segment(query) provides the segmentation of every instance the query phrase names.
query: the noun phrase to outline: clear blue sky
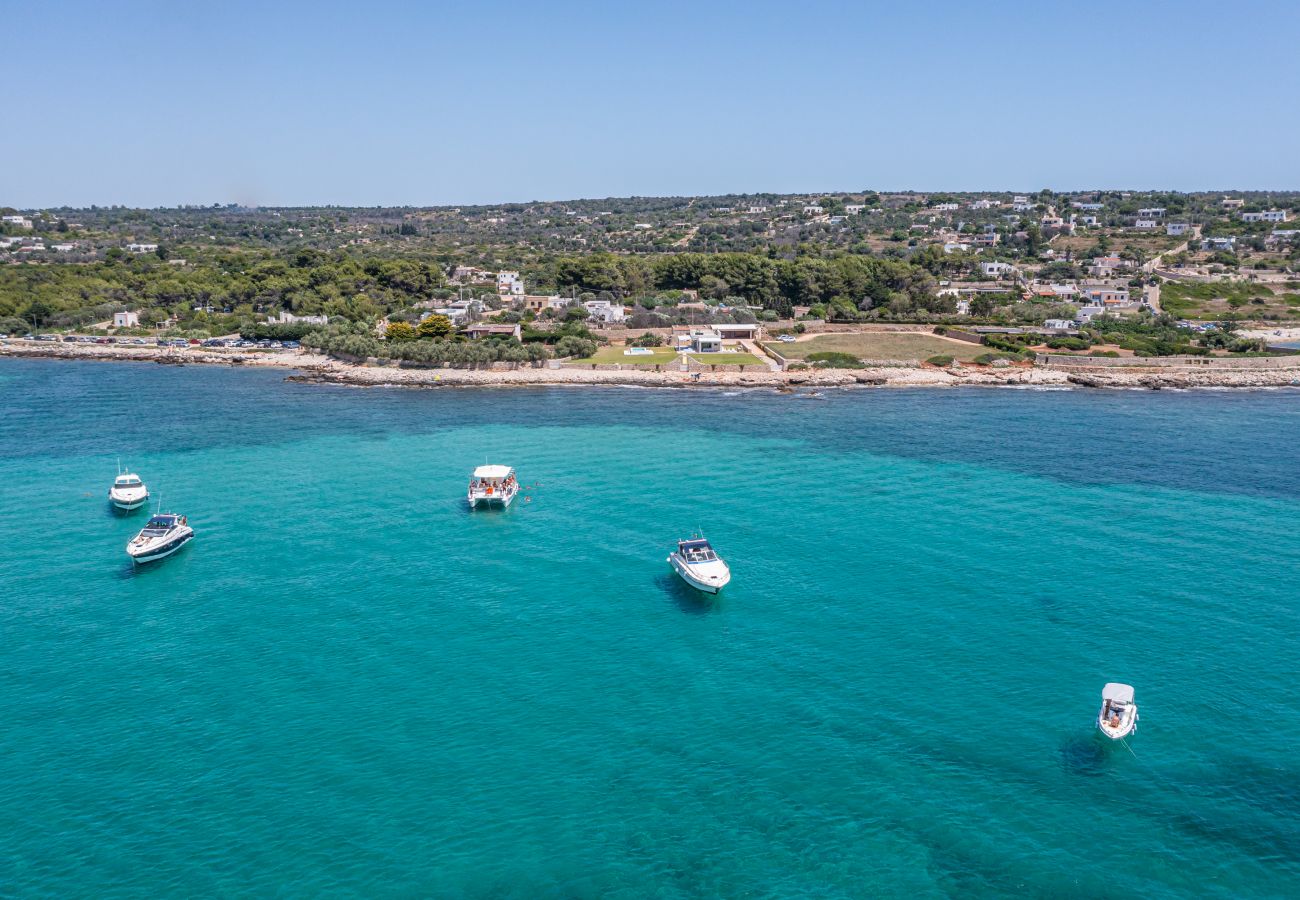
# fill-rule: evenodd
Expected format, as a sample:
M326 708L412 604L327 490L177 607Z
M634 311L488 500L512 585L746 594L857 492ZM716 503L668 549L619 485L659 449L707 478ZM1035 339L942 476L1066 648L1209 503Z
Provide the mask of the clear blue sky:
M1300 188L1300 3L1288 2L966 2L522 3L277 2L196 4L0 1L0 55L6 72L0 144L0 206L208 203L414 205L614 196L877 189Z

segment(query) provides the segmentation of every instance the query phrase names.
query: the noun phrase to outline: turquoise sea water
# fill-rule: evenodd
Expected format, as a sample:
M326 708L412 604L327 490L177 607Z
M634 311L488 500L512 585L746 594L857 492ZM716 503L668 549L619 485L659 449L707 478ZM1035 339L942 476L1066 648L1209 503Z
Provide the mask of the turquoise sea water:
M1294 896L1300 893L1300 393L855 390L810 397L623 389L369 390L286 383L274 372L3 360L0 367L0 894L24 896L981 896ZM134 572L122 549L144 517L113 515L104 498L119 455L198 530L179 555ZM730 561L735 579L719 600L704 600L670 577L664 560L675 539L699 527ZM466 474L486 460L516 464L530 500L501 513L465 511ZM1109 679L1134 683L1143 720L1129 748L1102 745L1092 732L1101 687Z

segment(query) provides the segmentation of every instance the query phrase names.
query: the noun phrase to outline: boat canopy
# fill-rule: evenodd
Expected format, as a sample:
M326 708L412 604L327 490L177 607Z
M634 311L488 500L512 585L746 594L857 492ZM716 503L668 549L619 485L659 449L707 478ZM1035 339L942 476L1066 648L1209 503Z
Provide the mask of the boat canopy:
M706 539L700 538L694 538L686 540L682 540L678 542L679 548L684 550L689 549L712 549L709 543Z
M1130 685L1118 683L1107 683L1104 687L1102 693L1103 700L1119 703L1133 703L1134 699L1134 688Z
M501 465L486 465L475 468L473 477L477 479L503 479L509 476L513 471L512 467Z

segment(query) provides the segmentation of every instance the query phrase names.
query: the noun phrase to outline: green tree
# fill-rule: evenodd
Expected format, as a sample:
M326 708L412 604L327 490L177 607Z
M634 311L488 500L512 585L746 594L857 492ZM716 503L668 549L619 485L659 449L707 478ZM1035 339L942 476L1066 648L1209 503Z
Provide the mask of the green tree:
M390 341L400 342L414 340L417 336L417 330L407 322L395 321L388 324L385 330L385 338Z
M427 317L420 322L415 330L419 337L423 338L444 339L451 335L453 328L452 322L447 316L436 314Z

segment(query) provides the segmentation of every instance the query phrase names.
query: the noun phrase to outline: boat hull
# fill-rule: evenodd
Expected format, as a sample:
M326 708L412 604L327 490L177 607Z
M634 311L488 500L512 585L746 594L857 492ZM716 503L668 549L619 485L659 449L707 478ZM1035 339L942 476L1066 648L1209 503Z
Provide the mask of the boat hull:
M511 504L518 491L506 494L481 495L471 495L467 498L471 509L482 507L506 509Z
M722 581L709 581L695 575L690 568L675 555L670 555L667 560L670 566L681 579L693 588L706 594L717 595L729 582L730 578L729 574Z
M148 503L149 498L148 493L135 499L121 498L116 497L110 493L109 498L113 507L122 511L133 511L142 507Z
M138 565L159 560L169 556L178 551L194 537L193 530L174 538L166 543L134 553L128 548L128 553L131 557L134 564Z

